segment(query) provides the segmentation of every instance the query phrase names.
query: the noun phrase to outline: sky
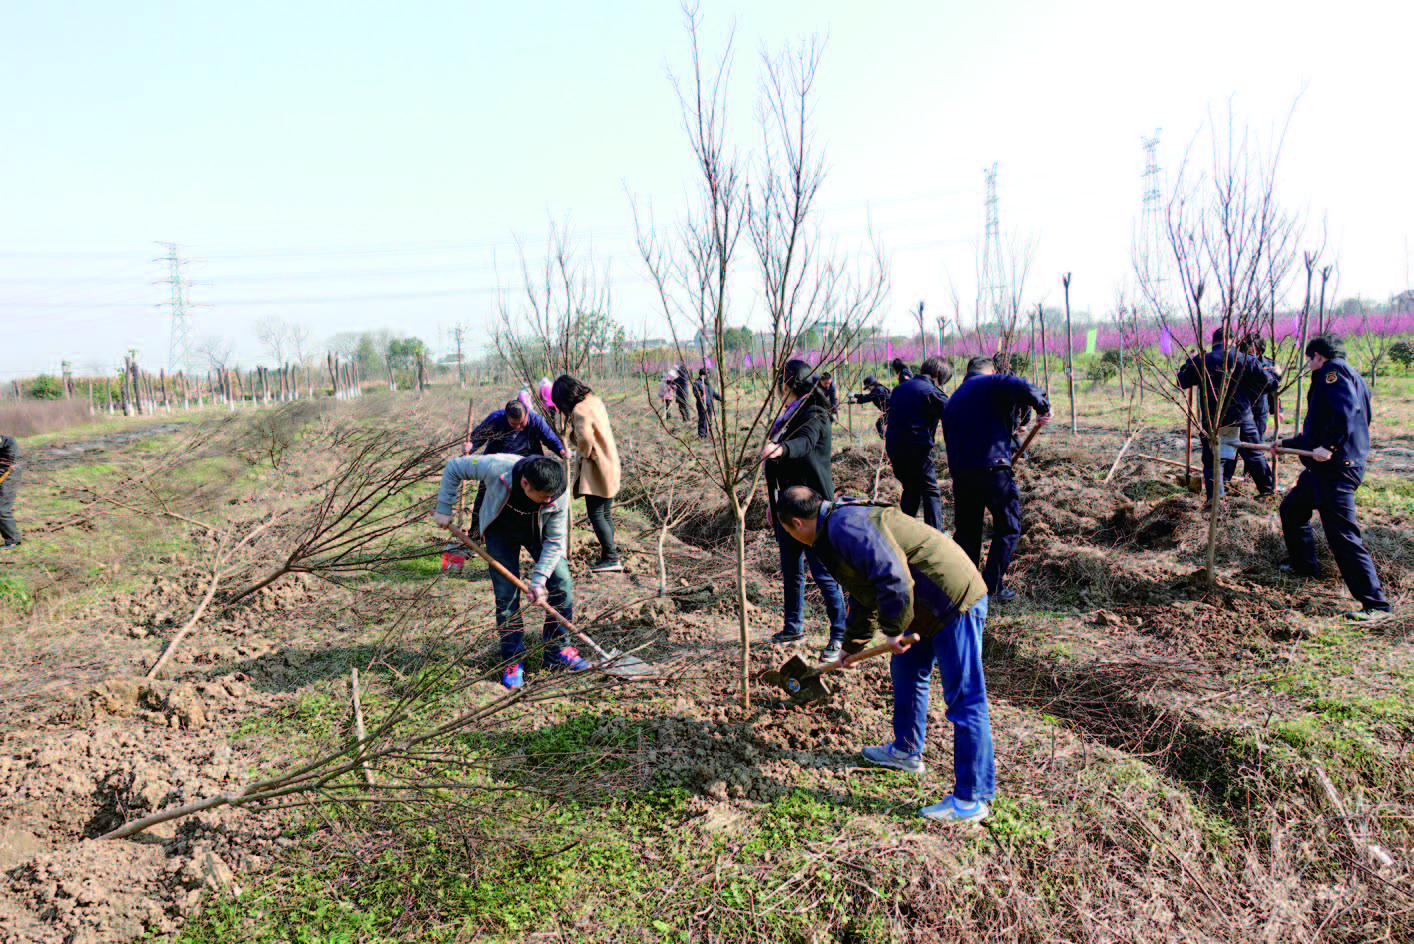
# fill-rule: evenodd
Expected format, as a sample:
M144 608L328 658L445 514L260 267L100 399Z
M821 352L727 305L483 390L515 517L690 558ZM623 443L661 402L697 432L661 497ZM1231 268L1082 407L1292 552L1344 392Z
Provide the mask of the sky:
M59 368L109 369L133 348L146 368L166 366L171 325L164 243L177 243L190 287L192 338L221 340L242 367L266 361L255 324L271 317L302 325L317 345L338 332L380 329L421 337L444 353L458 324L477 354L496 321L497 296L520 286L520 253L537 266L552 224L569 230L580 259L593 258L612 292L611 314L635 336L667 334L634 244L633 202L664 225L681 217L696 182L671 76L691 67L682 11L676 3L274 2L220 3L54 1L6 4L0 65L0 381ZM701 0L701 46L714 59L733 37L729 132L743 155L755 149L760 57L817 34L826 42L811 127L829 168L820 197L822 231L842 253L861 250L871 230L887 252L892 280L884 325L902 333L920 299L934 312L973 296L984 219L984 168L997 163L1000 229L1035 246L1025 300L1061 305L1060 273L1072 272L1071 306L1102 313L1131 277L1130 246L1143 201L1144 139L1160 129L1159 161L1170 184L1186 154L1202 166L1204 123L1229 112L1266 144L1285 131L1277 176L1277 196L1306 223L1302 246L1321 244L1339 264L1339 294L1381 301L1410 286L1409 232L1414 209L1407 51L1414 4L1196 1L1182 5L1123 2L734 2Z

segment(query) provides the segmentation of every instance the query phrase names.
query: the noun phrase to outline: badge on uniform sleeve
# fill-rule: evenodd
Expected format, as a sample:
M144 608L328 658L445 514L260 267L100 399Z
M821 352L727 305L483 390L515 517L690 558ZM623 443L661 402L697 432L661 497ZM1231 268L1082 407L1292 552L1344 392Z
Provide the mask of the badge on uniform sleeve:
M1338 376L1335 371L1331 371L1325 375L1325 382L1328 384L1332 384L1337 382Z

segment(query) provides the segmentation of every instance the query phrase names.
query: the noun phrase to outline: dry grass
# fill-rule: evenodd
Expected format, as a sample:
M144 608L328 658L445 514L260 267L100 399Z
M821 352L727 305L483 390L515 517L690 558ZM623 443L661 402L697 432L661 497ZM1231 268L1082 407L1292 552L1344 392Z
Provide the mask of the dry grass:
M88 403L77 400L62 400L58 401L21 401L0 405L0 432L17 437L24 437L59 431L90 420Z

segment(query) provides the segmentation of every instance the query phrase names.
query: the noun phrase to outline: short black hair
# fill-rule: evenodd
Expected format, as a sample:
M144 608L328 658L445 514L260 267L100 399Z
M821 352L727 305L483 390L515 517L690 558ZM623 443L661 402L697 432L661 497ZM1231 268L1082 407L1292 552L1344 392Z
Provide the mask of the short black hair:
M551 392L551 400L559 412L566 416L573 412L575 407L593 392L591 388L571 375L563 374L554 381Z
M1345 343L1341 337L1333 333L1328 332L1315 336L1308 341L1305 350L1305 355L1308 359L1314 354L1318 354L1328 360L1345 359L1347 354Z
M1223 328L1220 327L1215 329L1212 335L1212 345L1218 345L1224 343L1225 333Z
M900 358L896 357L890 362L889 367L892 372L900 374L906 370L909 370L908 365Z
M1240 351L1258 356L1264 355L1266 348L1266 342L1259 334L1253 333L1243 337L1238 346Z
M526 414L526 408L523 402L518 399L513 399L506 402L504 409L505 414L508 419L517 420L523 418Z
M564 491L566 484L566 477L563 465L557 460L548 456L529 457L516 465L518 474L526 480L530 488L558 497Z
M829 381L833 379L832 372L824 372L819 375L819 379L822 381Z
M967 373L974 373L989 367L995 368L995 364L992 359L984 356L974 356L968 360Z
M920 373L925 376L930 377L940 386L947 383L953 376L952 366L940 356L931 356L924 360L920 368Z
M823 500L822 496L807 486L797 485L786 488L778 497L775 507L776 517L782 520L786 518L805 520L811 520L817 516Z

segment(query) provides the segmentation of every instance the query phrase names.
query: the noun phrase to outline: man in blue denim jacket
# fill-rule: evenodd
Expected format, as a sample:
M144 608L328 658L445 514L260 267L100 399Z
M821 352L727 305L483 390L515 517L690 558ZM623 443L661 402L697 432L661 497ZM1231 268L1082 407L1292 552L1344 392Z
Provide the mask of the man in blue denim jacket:
M848 595L848 616L841 663L845 669L873 636L875 618L889 642L894 695L893 742L864 748L860 753L868 763L916 773L927 770L923 760L931 678L935 664L942 678L947 719L952 723L955 785L952 795L919 811L923 817L950 823L981 821L989 814L987 801L995 795L995 761L981 652L982 634L988 603L985 581L975 565L951 539L893 507L828 501L806 486L785 488L774 509L780 523L796 540L810 547ZM920 641L909 646L899 641L907 634L918 634Z

